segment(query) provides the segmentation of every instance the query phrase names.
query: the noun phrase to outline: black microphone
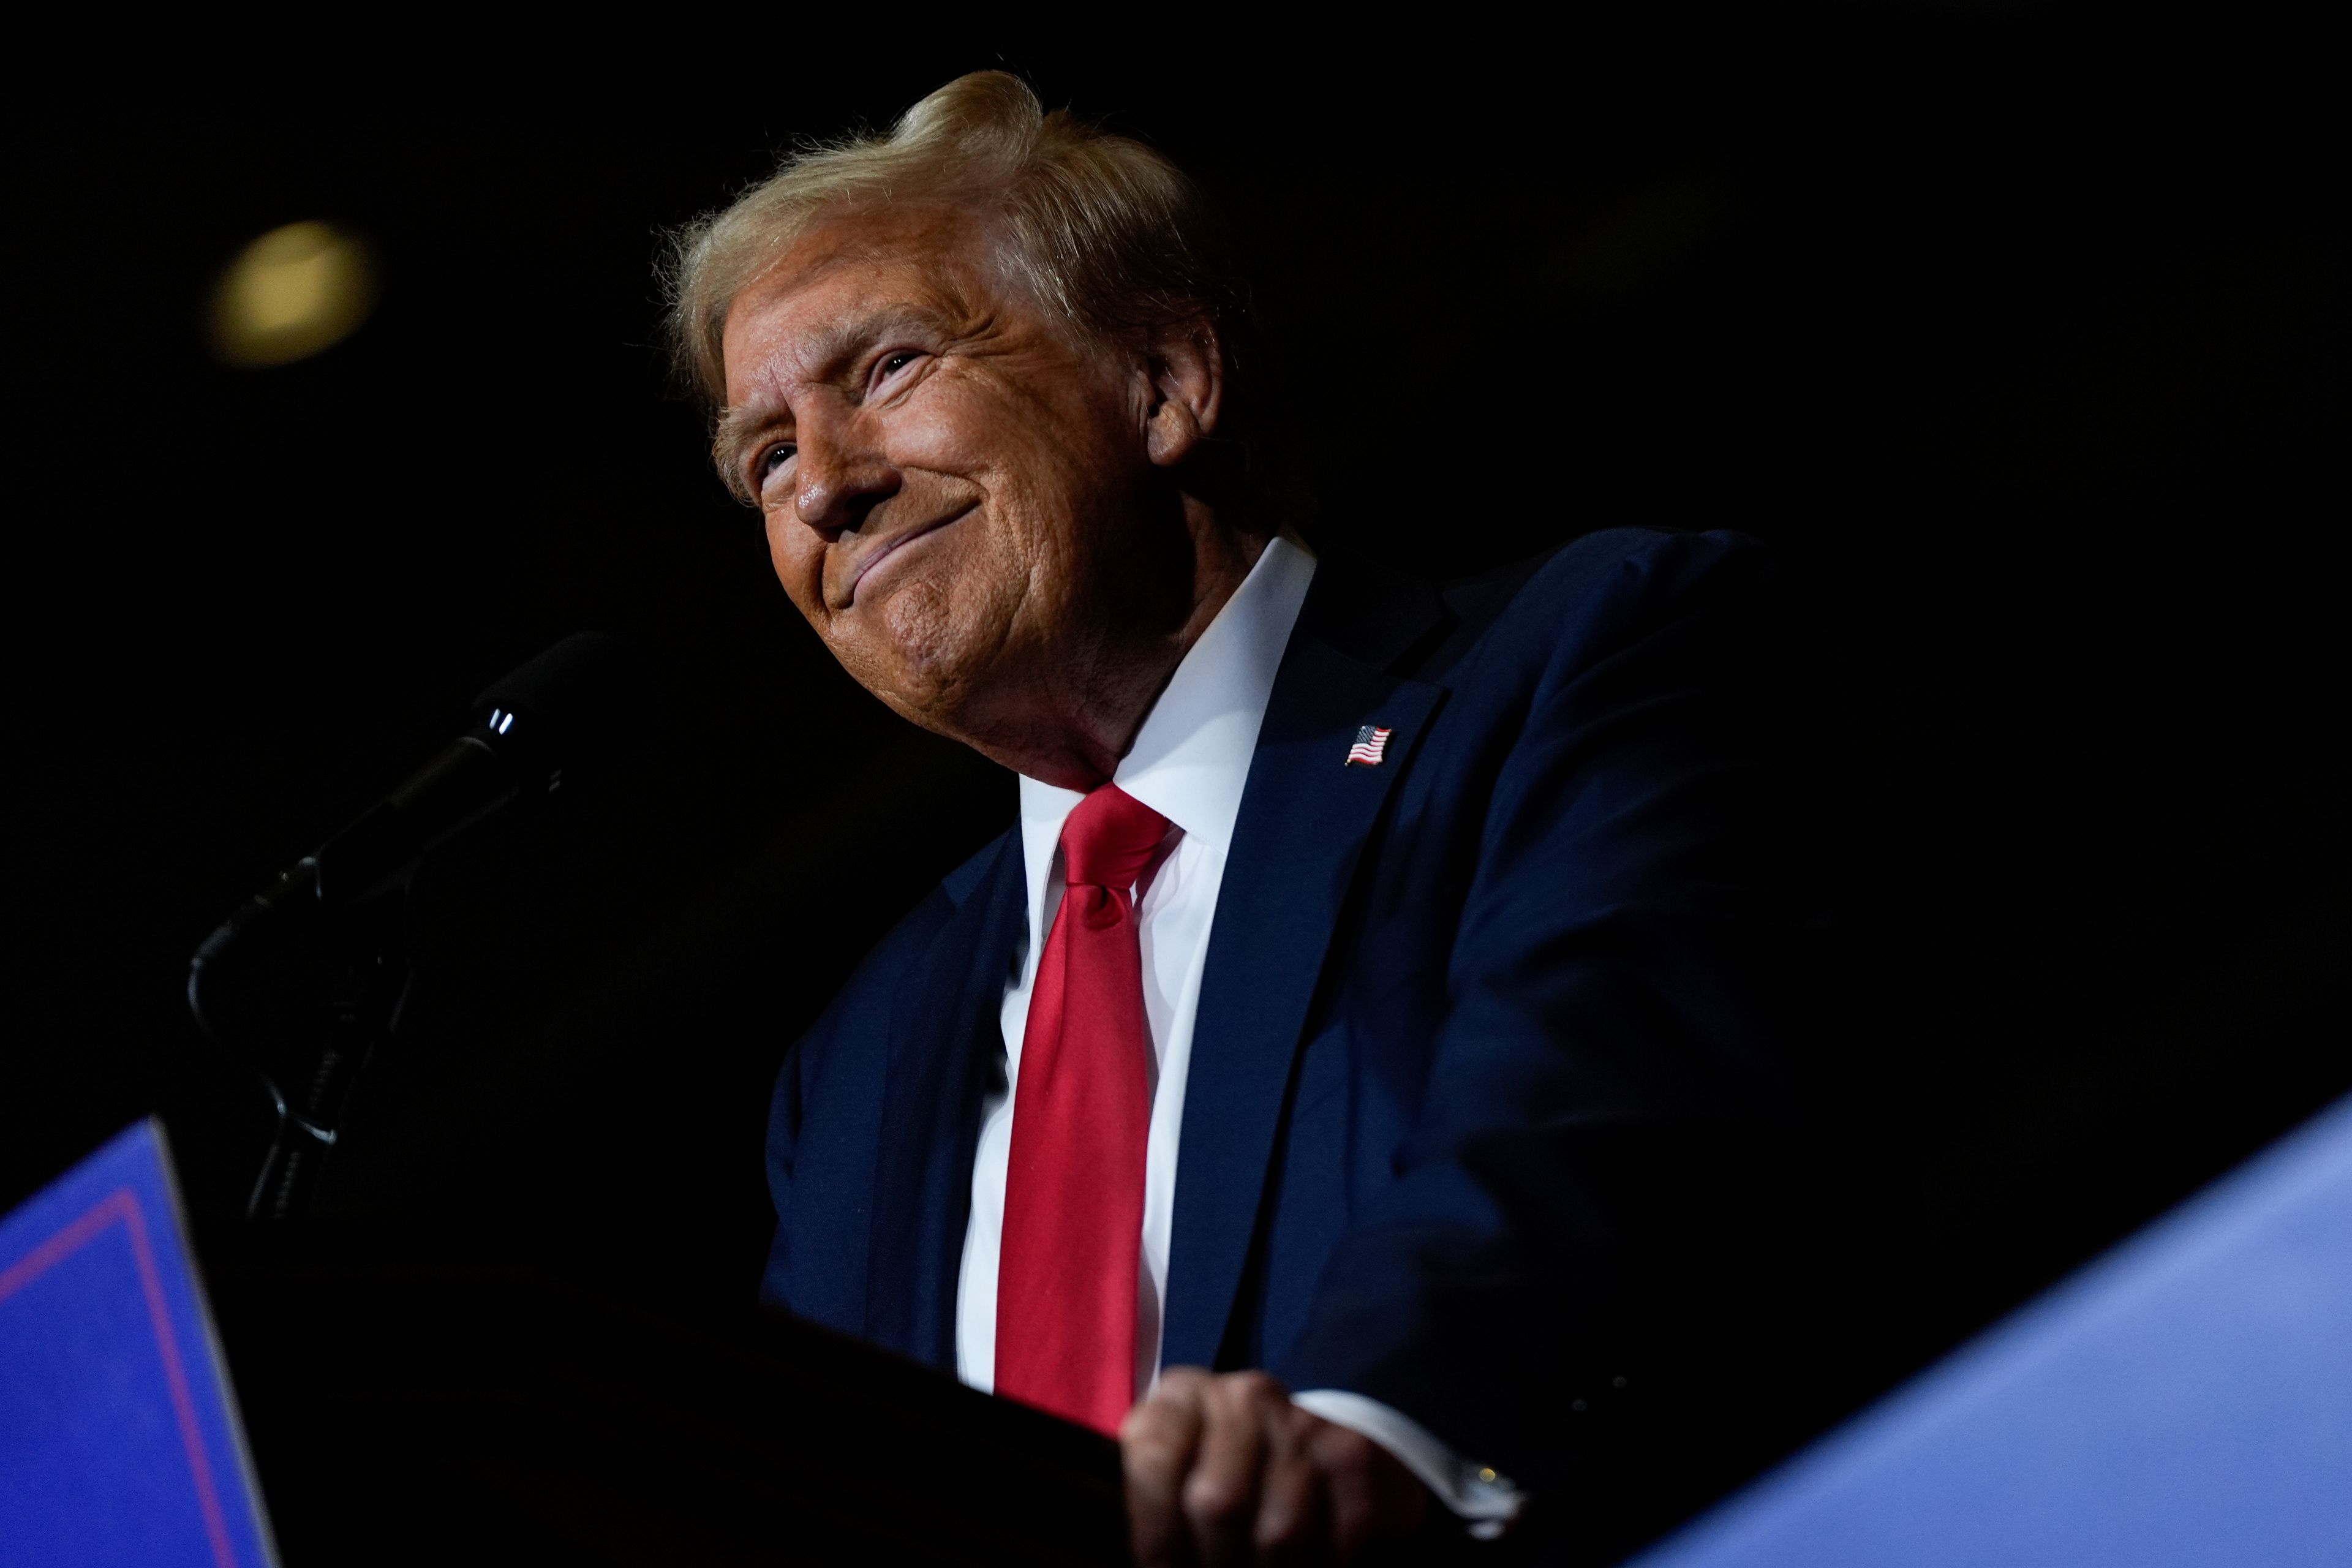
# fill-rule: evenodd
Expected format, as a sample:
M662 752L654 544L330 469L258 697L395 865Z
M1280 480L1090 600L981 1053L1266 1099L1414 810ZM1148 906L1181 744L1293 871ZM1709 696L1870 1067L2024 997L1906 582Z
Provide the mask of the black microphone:
M650 705L641 667L620 642L593 631L570 637L509 673L477 697L470 728L353 824L278 877L204 941L192 959L189 999L202 1019L201 984L205 974L247 959L292 936L370 908L405 885L425 855L508 805L535 806L633 742Z

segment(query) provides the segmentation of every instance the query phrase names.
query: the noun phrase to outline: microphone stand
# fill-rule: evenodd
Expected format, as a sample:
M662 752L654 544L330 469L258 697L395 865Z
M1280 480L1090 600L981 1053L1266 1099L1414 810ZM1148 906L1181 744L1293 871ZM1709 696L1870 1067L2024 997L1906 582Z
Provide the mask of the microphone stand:
M248 1220L280 1223L306 1213L327 1158L336 1143L352 1089L379 1046L391 1038L408 989L408 970L401 925L404 894L386 900L384 909L345 935L351 938L330 1001L319 1057L292 1100L266 1072L262 1078L276 1103L279 1125L247 1205Z
M314 1012L307 1038L278 1049L237 1051L231 1037L247 1032L227 1025L217 1007L206 1008L208 971L201 962L192 971L189 998L196 1019L215 1043L253 1061L261 1083L275 1103L277 1128L247 1203L247 1219L264 1225L292 1221L308 1211L328 1157L337 1143L353 1088L378 1047L394 1037L411 978L404 937L405 885L373 900L365 910L314 935L331 955L322 1006Z

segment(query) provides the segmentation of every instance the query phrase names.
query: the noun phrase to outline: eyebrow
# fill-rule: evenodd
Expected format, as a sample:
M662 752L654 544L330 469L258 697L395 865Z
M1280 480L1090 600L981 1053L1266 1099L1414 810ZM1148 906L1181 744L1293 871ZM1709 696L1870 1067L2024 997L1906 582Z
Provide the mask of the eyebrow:
M948 324L940 311L899 301L818 330L800 357L818 367L817 380L831 379L844 363L894 330L914 326L945 333ZM777 404L757 400L722 409L715 426L711 447L712 459L730 490L748 502L756 502L740 476L745 447L789 416L789 410Z

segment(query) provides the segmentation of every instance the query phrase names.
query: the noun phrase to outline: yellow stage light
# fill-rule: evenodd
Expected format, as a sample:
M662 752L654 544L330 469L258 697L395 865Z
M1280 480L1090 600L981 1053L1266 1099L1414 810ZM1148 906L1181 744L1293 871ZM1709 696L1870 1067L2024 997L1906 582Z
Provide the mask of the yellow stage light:
M225 363L244 368L280 365L309 357L341 341L362 324L374 302L374 268L366 247L356 237L324 222L304 221L272 229L247 245L224 271L214 297L210 335L215 351Z

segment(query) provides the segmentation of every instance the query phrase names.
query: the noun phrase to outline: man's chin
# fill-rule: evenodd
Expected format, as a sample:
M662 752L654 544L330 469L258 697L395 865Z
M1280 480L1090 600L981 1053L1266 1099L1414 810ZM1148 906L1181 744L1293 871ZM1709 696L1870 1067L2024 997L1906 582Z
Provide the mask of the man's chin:
M858 683L902 716L921 726L944 734L958 735L958 721L974 684L969 650L936 638L883 637L854 652L836 647L845 668Z
M992 737L1007 724L1022 729L1021 716L1038 702L1040 679L1048 676L1031 649L1020 647L1007 607L995 596L966 591L953 605L940 582L925 578L898 587L878 605L860 605L849 616L834 619L827 641L852 678L900 715L920 726L995 755Z

